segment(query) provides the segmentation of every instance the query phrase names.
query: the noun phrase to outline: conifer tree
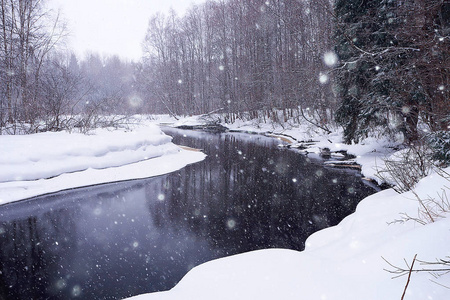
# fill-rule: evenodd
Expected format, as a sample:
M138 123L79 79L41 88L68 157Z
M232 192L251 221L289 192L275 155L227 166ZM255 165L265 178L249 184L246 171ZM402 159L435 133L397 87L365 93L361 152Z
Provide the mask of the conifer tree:
M335 36L336 40L336 52L341 62L336 78L339 95L341 99L341 103L336 115L336 119L344 128L345 142L357 141L361 138L367 136L369 130L374 126L388 126L388 115L387 111L389 106L386 102L389 94L390 84L389 80L379 76L383 58L379 53L386 49L392 41L387 29L387 15L380 12L384 9L385 1L359 0L337 0L335 6L337 21Z
M336 42L336 52L341 62L336 78L339 95L341 102L335 118L344 128L345 142L350 143L368 135L369 131L378 128L385 132L402 132L406 142L413 142L419 138L417 128L420 116L432 131L436 128L448 130L448 119L449 111L447 86L449 71L448 55L449 51L449 22L445 19L448 1L438 0L425 1L419 0L406 1L388 0L377 1L367 0L353 0L349 1L337 0L335 4L336 24L335 36Z

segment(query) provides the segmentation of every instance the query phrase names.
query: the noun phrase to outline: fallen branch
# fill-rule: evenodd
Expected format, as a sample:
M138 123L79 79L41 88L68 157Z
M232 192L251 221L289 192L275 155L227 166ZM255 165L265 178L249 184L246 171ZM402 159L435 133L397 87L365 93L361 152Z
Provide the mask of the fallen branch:
M413 272L420 273L418 272L439 273L445 273L450 272L450 259L440 259L435 262L424 261L414 258L414 261L418 261L421 265L425 265L429 266L434 265L444 266L441 268L428 268L414 269L408 265L407 261L405 260L406 268L399 267L394 265L387 260L383 256L382 259L393 268L393 270L383 269L392 274L397 274L393 278L397 278L406 275L411 273L409 272Z
M401 298L401 300L405 300L404 299L408 285L409 285L411 275L414 265L414 264L416 260L417 254L415 254L415 255L412 262L410 269L409 267L408 277L403 294Z

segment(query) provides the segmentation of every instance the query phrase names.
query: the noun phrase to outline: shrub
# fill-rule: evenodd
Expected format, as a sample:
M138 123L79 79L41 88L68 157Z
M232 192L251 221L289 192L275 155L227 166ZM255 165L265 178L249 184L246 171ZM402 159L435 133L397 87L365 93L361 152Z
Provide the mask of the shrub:
M392 184L394 189L399 193L405 192L413 189L416 183L421 179L428 175L434 167L433 161L430 158L430 148L426 145L420 145L418 144L399 151L384 159L384 169L378 170L377 175L381 180L387 183Z
M450 165L450 131L438 131L431 133L428 137L428 143L433 152L432 157L435 160L445 165Z

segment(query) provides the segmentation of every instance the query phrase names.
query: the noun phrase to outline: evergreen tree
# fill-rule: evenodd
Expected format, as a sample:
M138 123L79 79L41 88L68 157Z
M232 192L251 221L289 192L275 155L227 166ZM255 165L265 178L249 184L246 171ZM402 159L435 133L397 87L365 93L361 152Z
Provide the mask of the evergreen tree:
M338 70L336 78L341 103L336 114L336 119L344 128L344 136L347 143L358 140L367 136L370 129L379 125L389 127L389 115L388 111L389 93L391 86L390 80L382 77L384 69L390 68L386 65L382 70L383 61L382 56L378 54L382 49L386 49L392 41L386 28L388 24L388 15L381 13L386 7L385 1L362 0L337 0L335 6L337 21L335 34L336 44L336 52L342 64Z
M367 136L370 130L381 127L384 132L402 132L407 142L414 142L418 137L417 126L420 116L428 123L431 129L435 128L448 130L448 122L445 118L449 112L447 83L449 70L448 55L448 23L445 19L446 3L441 0L424 1L420 0L412 0L405 3L395 0L374 1L370 0L354 0L350 1L336 0L335 11L337 21L335 34L336 44L336 52L341 62L336 78L341 103L335 118L344 128L345 142L357 141Z

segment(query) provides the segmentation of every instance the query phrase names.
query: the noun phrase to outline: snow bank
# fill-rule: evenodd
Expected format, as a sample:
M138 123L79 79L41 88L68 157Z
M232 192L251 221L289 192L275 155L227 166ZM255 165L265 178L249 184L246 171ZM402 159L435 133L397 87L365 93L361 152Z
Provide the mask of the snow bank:
M308 141L314 141L305 152L309 153L320 154L322 149L327 148L332 152L344 151L355 156L355 160L362 168L362 174L366 177L374 180L381 184L382 182L381 178L377 175L378 171L384 169L384 159L394 153L393 147L402 142L398 141L389 141L386 137L380 138L367 138L360 143L349 145L343 143L343 137L342 129L337 129L333 132L326 134L317 128L306 123L302 124L290 124L286 123L282 126L275 123L255 123L255 121L241 121L239 120L232 124L222 124L230 129L253 132L278 134L291 137L293 143ZM195 120L191 117L188 124L192 124Z
M176 287L169 291L137 296L129 299L137 300L170 299L228 299L356 299L400 299L406 284L406 276L392 280L392 275L382 269L392 269L384 259L397 266L406 268L404 258L410 263L416 253L419 260L432 261L450 256L449 238L450 222L449 214L433 223L421 225L413 221L391 223L401 219L403 213L417 218L419 206L416 196L411 192L398 194L391 190L386 190L369 197L360 202L355 213L347 217L339 225L314 233L306 242L306 250L301 252L281 249L260 250L212 261L196 267L189 272ZM171 143L171 138L163 134L157 126L147 124L130 132L98 130L91 135L60 133L45 133L26 136L0 136L0 204L69 188L159 175L179 169L187 164L202 160L206 156L202 153L183 150ZM383 157L392 153L386 140L366 140L364 145L342 145L339 132L317 138L316 150L327 146L332 151L345 150L357 156L357 161L363 165L363 173L367 176L375 176L376 167ZM450 273L442 273L438 278L427 272L412 273L405 299L426 299L445 300L450 299L450 289L441 285L450 286ZM449 192L449 180L435 174L422 179L414 191L420 198L437 197L437 193ZM299 141L313 136L306 127L283 129L268 125L255 129L255 123L235 124L234 129L265 132L277 132L290 135ZM179 122L193 124L199 121L188 119ZM171 122L170 117L158 121Z
M397 266L406 268L404 258L410 263L416 253L420 260L433 261L450 255L449 238L450 218L442 218L433 223L421 225L413 221L391 223L402 218L401 214L406 213L412 216L417 216L418 202L412 192L398 194L391 190L386 190L364 199L358 206L356 212L345 219L338 225L315 233L306 242L306 250L301 252L278 249L256 251L208 262L193 269L171 291L142 295L130 298L134 300L173 299L219 300L224 299L338 299L352 300L369 299L397 300L401 298L407 280L406 276L392 280L393 275L382 269L393 269L384 259ZM426 299L445 300L450 299L450 289L440 285L450 286L450 273L437 277L427 272L412 273L405 299ZM421 180L415 191L421 198L436 197L429 192L438 191L449 185L449 180L435 174ZM423 268L417 263L416 267Z
M91 135L86 135L77 133L57 132L49 132L30 135L15 136L1 136L0 153L0 182L28 180L33 180L52 177L64 173L86 170L90 168L98 169L119 166L161 156L165 154L177 152L177 147L171 143L171 138L163 134L155 125L129 132L121 131L109 131L101 128Z
M131 179L151 177L174 171L186 165L203 159L205 155L199 152L186 151L173 144L170 137L162 133L158 126L151 124L136 127L132 130L119 130L109 131L105 129L99 129L88 135L63 132L51 132L19 136L0 135L0 204L70 188Z

